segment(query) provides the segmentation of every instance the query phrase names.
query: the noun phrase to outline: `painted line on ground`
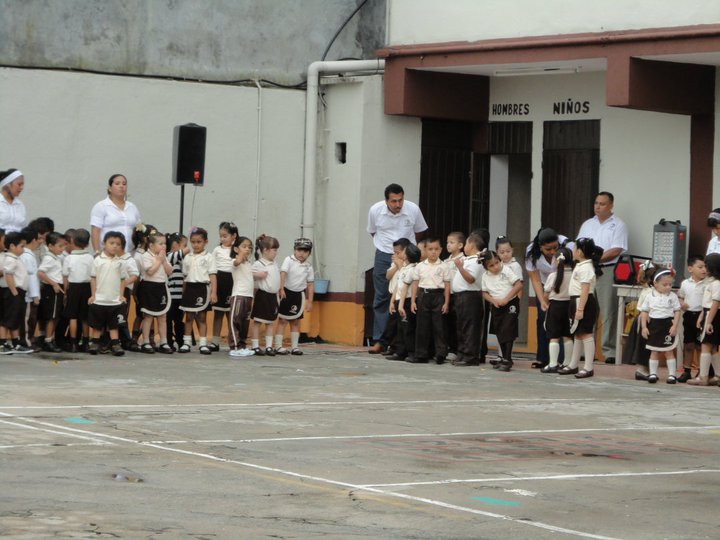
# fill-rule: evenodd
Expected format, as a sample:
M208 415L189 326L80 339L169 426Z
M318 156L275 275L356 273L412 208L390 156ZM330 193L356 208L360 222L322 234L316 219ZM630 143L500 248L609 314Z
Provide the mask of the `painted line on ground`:
M43 429L16 422L0 419L0 423L26 429L49 433L91 441L97 444L108 444L106 441L96 437L92 432L80 432L85 434L81 435L66 432L73 430L68 430L63 426L48 424L48 426L60 429L62 431L47 429ZM30 419L15 417L13 417L21 420L30 421ZM0 415L5 416L1 412Z
M225 458L211 454L185 450L178 448L143 442L123 437L96 433L76 428L72 428L39 421L31 418L15 417L20 420L54 429L43 429L30 426L24 427L55 433L57 429L78 434L84 434L84 438L101 437L117 443L120 442L214 461L241 466L247 468L334 486L353 491L364 491L392 498L397 498L426 504L447 509L511 522L517 525L529 526L553 532L598 540L621 540L616 538L556 526L541 522L515 518L511 516L447 503L441 501L359 485L334 480L326 478L298 473L292 471ZM0 421L6 423L13 423L4 420ZM1 411L0 415L8 416Z
M483 483L512 482L531 481L568 480L603 478L638 477L667 476L685 475L696 474L713 474L720 473L720 469L694 469L692 470L658 471L646 472L595 473L565 474L536 476L516 477L509 476L494 478L454 479L431 481L396 483L368 484L362 486L364 487L383 488L388 487L407 487L436 485Z
M90 442L86 443L40 443L28 444L6 445L0 445L0 450L9 449L15 449L19 448L23 449L41 447L55 447L57 448L87 446L106 446L112 444L105 441L101 441L97 443Z
M98 404L94 405L84 404L48 405L0 405L0 410L60 410L126 409L171 409L194 408L253 408L276 407L319 406L403 405L421 405L425 404L434 405L448 404L519 403L575 403L600 402L604 404L623 403L642 401L647 404L648 396L639 396L635 398L628 397L615 399L591 398L578 397L574 398L499 398L477 399L431 400L369 400L276 402L254 403L209 403L187 404ZM673 403L682 402L717 402L716 396L685 397L670 395L657 397L651 401L667 401L671 399Z
M155 444L206 444L239 443L292 442L335 440L390 439L403 438L427 438L450 437L485 436L508 435L541 434L575 433L612 432L635 431L699 431L720 430L720 426L716 425L706 426L648 426L644 424L639 426L602 428L537 429L498 431L470 432L424 433L347 435L261 438L242 439L154 440L140 441Z

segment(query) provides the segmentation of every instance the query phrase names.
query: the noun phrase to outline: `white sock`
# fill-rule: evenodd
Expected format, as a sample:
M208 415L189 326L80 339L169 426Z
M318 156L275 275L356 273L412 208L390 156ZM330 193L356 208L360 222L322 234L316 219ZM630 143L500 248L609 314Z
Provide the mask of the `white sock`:
M651 359L649 361L649 369L650 375L657 375L659 364L659 360L655 360Z
M259 348L259 339L251 339L251 348L256 349L254 348Z
M190 346L191 346L192 342L192 336L188 335L183 335L183 344Z
M554 367L558 365L558 359L560 350L560 346L559 342L551 341L549 344L549 366Z
M298 348L300 332L292 332L291 330L290 334L291 342L291 348Z
M715 354L711 356L711 363L715 372L715 376L720 376L720 355L716 354Z
M574 344L573 350L570 361L568 365L569 369L574 369L578 366L580 358L582 354L582 343L580 340L576 340L581 342Z
M677 363L676 359L672 358L673 359L667 359L668 376L671 376L676 377L677 373Z
M199 338L199 346L206 346L207 344L207 338L204 336ZM190 338L189 344L191 344L191 340Z
M563 344L564 348L564 362L567 362L572 358L574 346L573 341L572 339L566 339Z
M700 356L699 377L703 378L707 378L709 374L709 370L711 363L711 354L702 352Z
M51 343L52 341L52 337L45 337L44 340L47 343Z
M265 347L268 348L272 348L273 346L273 336L271 335L269 336L265 336Z
M591 336L583 340L583 345L585 357L584 362L584 371L593 371L593 365L595 349L595 344L594 337Z
M274 338L275 342L274 346L277 349L281 348L283 343L283 335L281 334L276 334Z

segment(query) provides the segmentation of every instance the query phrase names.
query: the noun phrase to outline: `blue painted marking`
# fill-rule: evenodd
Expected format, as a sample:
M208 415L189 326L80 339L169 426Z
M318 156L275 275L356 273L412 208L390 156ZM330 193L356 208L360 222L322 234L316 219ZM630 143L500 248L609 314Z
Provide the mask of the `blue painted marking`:
M472 499L492 505L500 506L515 507L519 507L521 503L514 501L505 500L486 497L472 497Z
M79 417L66 417L68 418L64 418L64 421L71 423L80 424L93 424L96 422L95 421Z

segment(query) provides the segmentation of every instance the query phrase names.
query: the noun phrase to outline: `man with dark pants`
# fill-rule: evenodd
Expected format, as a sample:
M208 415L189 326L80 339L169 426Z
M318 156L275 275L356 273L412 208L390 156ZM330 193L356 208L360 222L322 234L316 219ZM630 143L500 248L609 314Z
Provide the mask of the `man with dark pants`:
M373 331L373 344L369 351L372 355L383 352L388 344L384 342L383 334L386 327L389 315L389 305L390 297L386 273L391 264L391 260L393 252L393 242L401 238L408 238L414 245L420 235L428 229L422 213L417 205L409 201L404 201L404 190L399 184L389 184L385 190L385 199L373 205L369 210L367 232L372 236L376 251L375 255L373 273L373 282L375 291L373 305L374 318Z
M618 259L627 249L628 238L626 224L613 213L614 198L611 192L601 192L596 195L594 206L594 217L584 222L578 234L578 238L592 238L595 244L604 250L600 263L604 274L597 279L595 293L600 311L600 317L602 321L602 352L605 359L605 363L614 364L616 352L617 298L613 285L613 268Z

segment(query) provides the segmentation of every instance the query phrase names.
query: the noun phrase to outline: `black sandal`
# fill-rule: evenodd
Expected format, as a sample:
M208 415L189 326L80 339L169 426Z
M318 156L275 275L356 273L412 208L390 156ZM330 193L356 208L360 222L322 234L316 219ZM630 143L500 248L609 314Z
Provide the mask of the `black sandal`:
M536 369L540 369L544 368L547 364L543 362L539 361L535 361L531 363L531 368Z

